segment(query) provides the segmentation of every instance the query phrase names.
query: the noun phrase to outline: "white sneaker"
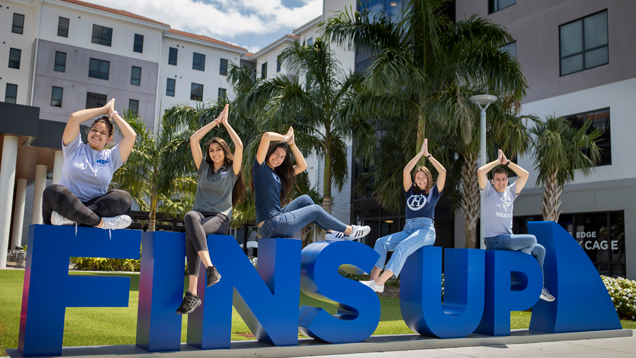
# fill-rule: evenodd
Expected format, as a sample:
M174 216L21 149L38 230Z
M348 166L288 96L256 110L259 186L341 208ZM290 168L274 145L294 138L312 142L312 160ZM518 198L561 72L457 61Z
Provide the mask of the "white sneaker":
M330 241L343 241L345 236L346 236L344 233L332 230L332 231L326 233L325 236L325 240Z
M374 292L381 293L384 291L384 285L377 285L375 282L375 280L370 280L372 281L358 281L361 283L371 288Z
M346 240L351 241L358 240L366 236L370 233L371 229L369 226L364 226L352 225L352 229L353 229L351 234L347 235L341 232L333 231L333 230L325 235L325 240L330 240L339 241Z
M555 297L545 288L543 288L540 297L540 299L550 302L554 301L555 299Z
M58 225L56 226L65 225L74 225L77 223L76 222L66 218L62 216L57 212L53 210L51 217L51 221L52 225Z
M131 225L132 220L131 220L130 216L126 215L121 215L114 217L103 217L103 222L102 229L123 229Z

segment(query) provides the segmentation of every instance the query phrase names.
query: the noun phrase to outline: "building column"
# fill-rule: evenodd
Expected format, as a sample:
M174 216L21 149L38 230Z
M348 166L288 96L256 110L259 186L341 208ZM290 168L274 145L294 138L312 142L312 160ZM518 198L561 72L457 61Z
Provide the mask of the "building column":
M53 172L52 184L59 184L61 177L63 162L63 152L60 150L56 150L55 153Z
M36 172L34 188L33 204L32 217L31 224L43 224L42 213L42 202L43 192L46 185L47 165L38 164L36 167Z
M16 165L18 148L18 137L15 136L5 135L3 141L2 159L0 165L0 268L5 268L7 256L9 240L11 215L13 202L13 197L15 182Z
M10 248L13 249L17 246L21 246L22 237L23 231L23 227L25 207L26 190L27 184L27 179L17 179L15 193L16 197L14 209L13 226L12 239Z

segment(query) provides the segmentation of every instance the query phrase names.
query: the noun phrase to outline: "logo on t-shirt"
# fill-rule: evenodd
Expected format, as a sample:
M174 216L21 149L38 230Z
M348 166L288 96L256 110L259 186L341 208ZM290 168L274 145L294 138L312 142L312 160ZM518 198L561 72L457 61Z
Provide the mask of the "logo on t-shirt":
M273 177L279 185L280 183L281 185L281 181L277 174L274 172L272 172Z
M223 171L219 174L221 175L221 179L225 178L228 174L228 171Z
M422 209L426 204L427 200L426 196L422 195L411 195L407 200L407 206L413 211L418 211Z
M100 159L96 161L98 164L105 165L110 162L109 161L108 159Z

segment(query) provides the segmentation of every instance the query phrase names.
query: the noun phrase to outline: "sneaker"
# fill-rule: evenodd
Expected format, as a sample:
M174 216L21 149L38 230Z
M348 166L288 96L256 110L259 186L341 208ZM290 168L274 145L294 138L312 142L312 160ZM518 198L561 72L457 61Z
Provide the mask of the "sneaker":
M179 314L188 314L194 311L201 303L201 301L199 297L192 294L188 291L185 295L183 301L179 307L176 312Z
M130 216L126 215L121 215L113 217L103 217L103 222L102 229L123 229L131 225L132 220L131 220Z
M76 222L66 218L61 215L57 212L53 210L51 217L51 221L52 225L58 225L56 226L65 225L74 225L77 223Z
M358 281L361 283L371 288L374 292L381 293L384 291L384 285L377 285L375 282L375 280L371 280L369 281Z
M364 226L352 225L353 230L351 234L347 235L341 232L334 231L328 232L325 236L325 240L332 240L339 241L346 240L351 241L358 240L366 236L370 233L371 229L369 226Z
M551 302L555 300L555 297L545 288L543 288L541 293L540 298L541 299L545 301Z
M216 266L211 266L206 268L207 280L207 287L209 287L219 282L221 278L221 276L218 271L217 272Z

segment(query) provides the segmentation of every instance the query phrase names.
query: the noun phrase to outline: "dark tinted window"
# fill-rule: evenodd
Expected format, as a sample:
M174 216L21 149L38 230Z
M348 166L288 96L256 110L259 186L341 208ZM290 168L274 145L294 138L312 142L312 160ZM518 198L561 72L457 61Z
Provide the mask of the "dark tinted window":
M178 50L179 49L170 47L169 50L169 59L168 64L171 65L175 65L176 67L177 63Z
M86 106L87 110L89 108L94 108L103 107L107 102L107 96L103 94L92 93L88 92L87 95Z
M24 22L25 16L21 14L13 13L13 18L12 33L21 34L23 34Z
M106 46L111 46L112 38L112 28L105 27L98 25L93 25L92 39L92 43L98 44Z
M131 78L131 85L140 86L141 78L141 67L133 66L132 65Z
M12 48L10 50L9 62L8 67L11 68L18 69L20 68L21 54L21 50Z
M226 89L222 88L219 88L218 91L218 100L225 100L226 98Z
M516 4L516 0L489 0L489 13L492 13L498 11Z
M109 61L100 60L91 58L89 68L89 77L91 77L105 80L109 80L109 65L110 65Z
M597 145L601 151L600 153L601 159L597 166L610 165L612 164L611 156L612 152L611 143L610 112L609 108L599 110L577 114L563 117L568 120L569 120L576 129L581 128L586 121L592 121L592 123L588 129L587 133L589 134L596 129L598 129L603 133L599 139L600 139ZM589 155L589 151L585 150L587 155Z
M15 84L6 83L5 99L5 103L16 103L17 99L17 92L18 86Z
M143 50L144 36L139 34L135 34L134 37L134 45L133 50L134 52L143 53Z
M172 78L168 78L167 80L166 95L169 96L174 97L175 95L176 80Z
M220 69L219 74L222 75L227 75L228 65L228 61L229 60L221 58L223 59L220 59Z
M66 57L66 53L62 52L56 51L55 58L54 71L63 72L65 72Z
M559 30L560 50L560 71L562 76L609 63L608 40L608 22L607 11L604 11L560 26Z
M267 62L265 63L263 63L261 67L261 78L263 79L267 78Z
M191 100L200 101L202 101L203 95L203 84L191 83Z
M68 18L60 17L59 18L58 23L58 27L57 36L64 37L68 38L69 25L70 21Z
M197 53L193 53L193 63L192 68L195 70L205 71L205 55Z
M136 117L138 115L139 103L139 101L138 100L130 99L129 102L129 111L133 113Z
M62 107L63 89L64 88L60 87L53 86L52 88L51 103L50 105L56 107Z

